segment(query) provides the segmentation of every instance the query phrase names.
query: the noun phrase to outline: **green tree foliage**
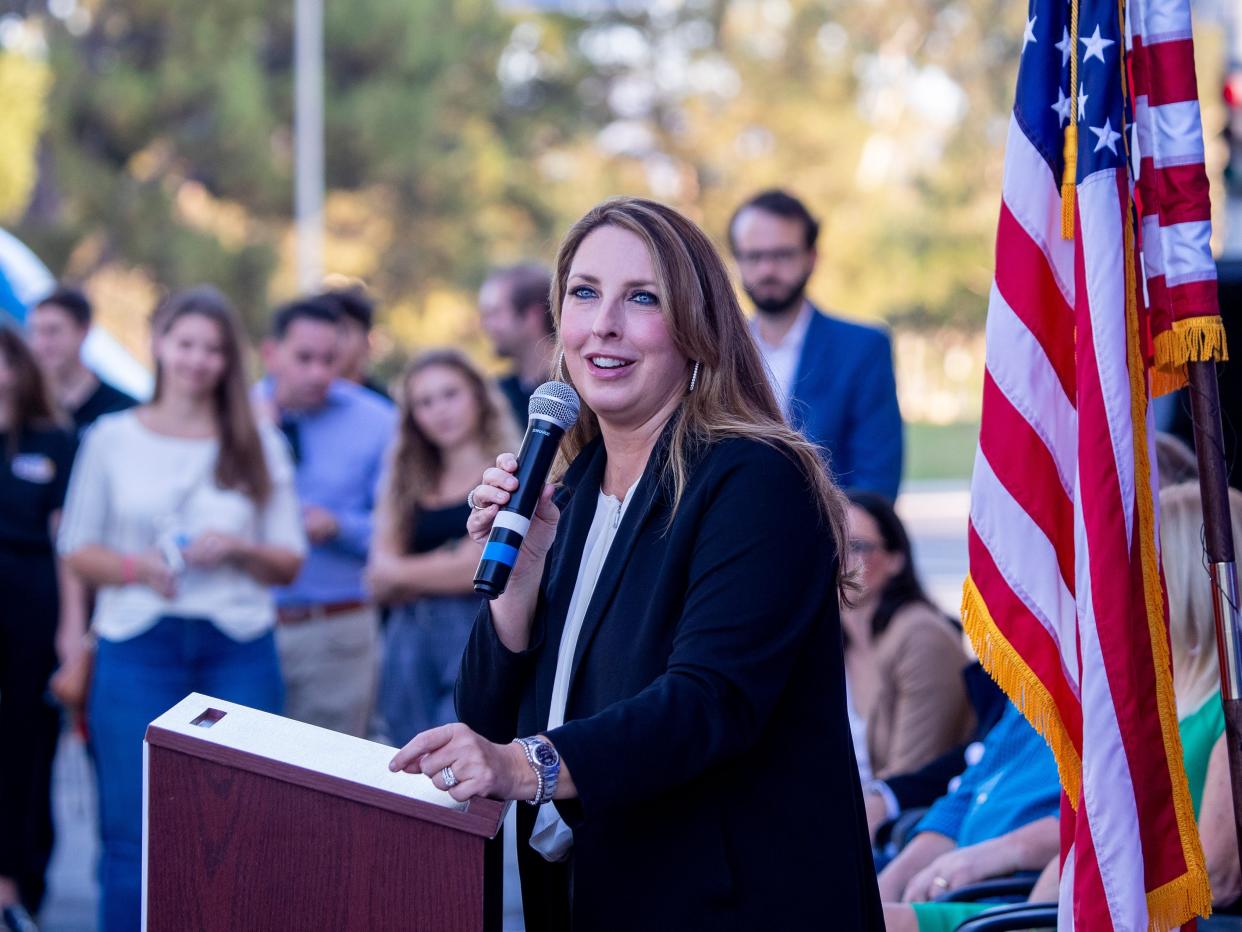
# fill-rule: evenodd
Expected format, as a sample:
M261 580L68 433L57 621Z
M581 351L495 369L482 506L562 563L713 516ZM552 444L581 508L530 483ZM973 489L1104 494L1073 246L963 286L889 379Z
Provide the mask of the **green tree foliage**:
M97 0L80 35L50 16L44 17L55 81L48 103L50 209L31 209L21 231L56 268L70 268L81 278L109 261L138 265L165 288L202 280L216 281L240 303L257 327L270 299L269 286L287 247L292 209L292 3L257 5L246 0ZM365 275L381 295L397 299L476 280L489 259L551 236L558 218L543 205L529 157L534 145L559 141L562 131L531 120L505 103L495 73L511 27L486 0L458 0L451 4L402 0L353 0L325 5L326 134L329 244L344 244L346 273Z
M850 0L690 0L605 5L579 20L558 20L576 34L568 43L546 26L537 53L578 74L580 92L586 100L605 100L608 125L597 139L605 154L604 169L580 159L575 181L603 177L619 191L636 181L698 216L721 242L734 205L761 187L782 184L802 195L825 220L821 269L813 285L824 300L858 314L923 326L976 326L982 321L989 284L1003 145L1024 21L1021 7L992 0L933 0L921 3Z
M0 52L0 101L5 101L0 109L0 161L0 221L18 214L27 204L36 180L36 154L44 116L44 99L51 79L46 65L27 55L17 52Z
M986 302L1004 137L1024 11L998 0L569 0L526 4L485 0L354 0L325 3L328 270L365 278L389 307L459 315L467 294L489 263L551 254L558 234L596 199L616 193L652 194L688 210L722 242L728 217L738 200L765 185L788 184L825 217L822 269L813 285L823 301L861 315L929 325L978 325ZM21 231L53 266L81 277L111 263L141 270L165 288L208 279L225 287L258 326L270 300L291 293L292 1L261 5L245 0L78 0L81 15L62 23L28 0L29 16L43 22L52 73L43 173Z

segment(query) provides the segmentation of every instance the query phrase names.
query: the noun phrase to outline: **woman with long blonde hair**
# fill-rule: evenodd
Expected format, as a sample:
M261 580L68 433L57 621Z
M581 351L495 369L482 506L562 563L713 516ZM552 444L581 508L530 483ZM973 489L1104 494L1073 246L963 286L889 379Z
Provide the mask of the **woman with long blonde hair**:
M649 200L623 197L592 208L567 234L557 258L553 306L562 358L561 372L581 396L581 415L564 440L555 486L546 486L503 593L481 608L469 638L455 695L462 722L422 732L395 756L391 767L425 773L459 800L481 795L525 801L518 818L519 866L528 928L581 930L883 928L847 714L839 608L845 505L814 448L785 424L719 254L700 229L673 209ZM504 454L471 492L470 534L481 543L517 486L515 456Z
M465 499L480 473L500 452L514 448L517 428L498 391L461 352L441 348L419 355L405 368L396 393L401 414L379 500L366 580L376 600L392 607L386 628L378 705L387 738L401 744L422 730L456 720L451 698L463 649L480 601L471 588L481 550L465 533L470 510Z

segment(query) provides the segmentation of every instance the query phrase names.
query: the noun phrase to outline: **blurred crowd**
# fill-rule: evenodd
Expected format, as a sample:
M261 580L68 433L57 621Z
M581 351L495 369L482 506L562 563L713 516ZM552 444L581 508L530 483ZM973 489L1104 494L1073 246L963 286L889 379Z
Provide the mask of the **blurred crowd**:
M10 928L34 928L53 840L49 795L52 760L66 710L88 737L101 804L101 929L136 930L141 912L142 738L147 724L193 690L396 746L434 725L454 720L453 685L479 602L471 584L481 549L466 536L467 494L500 453L517 451L532 391L558 369L553 316L556 270L525 263L492 270L477 293L481 326L511 371L496 381L455 347L431 348L416 355L390 386L373 380L370 357L375 304L360 286L304 295L274 310L260 349L262 376L256 384L238 314L219 290L202 285L169 294L150 315L155 394L141 405L83 366L79 354L93 314L86 294L63 286L34 307L25 332L0 327L0 747L24 749L0 762L0 905ZM805 293L819 254L818 224L806 206L785 191L767 191L738 207L726 234L754 312L752 332L790 421L827 452L835 477L850 496L848 564L857 587L843 613L847 682L855 749L890 928L948 929L979 906L930 901L992 876L1043 871L1034 896L1054 895L1061 787L1046 744L969 656L960 624L935 605L920 584L908 536L894 508L902 466L902 433L888 336L819 310ZM1195 459L1173 439L1161 440L1161 475L1177 480L1162 493L1162 533L1178 705L1186 763L1218 904L1231 903L1242 891L1235 848L1208 578L1201 565ZM1242 502L1234 498L1234 527L1242 527Z

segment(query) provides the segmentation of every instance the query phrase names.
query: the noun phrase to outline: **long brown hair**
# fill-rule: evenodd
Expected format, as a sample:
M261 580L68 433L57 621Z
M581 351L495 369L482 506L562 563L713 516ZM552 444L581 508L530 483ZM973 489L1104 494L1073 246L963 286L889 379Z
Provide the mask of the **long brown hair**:
M398 400L400 419L389 471L389 481L385 493L389 498L392 524L399 543L404 545L413 529L414 516L421 500L438 488L443 478L445 466L441 450L426 435L417 424L410 402L409 382L418 374L432 367L447 367L461 374L469 386L478 410L476 437L485 455L492 456L516 451L517 429L508 405L494 386L464 354L454 348L428 350L411 361L404 370L399 383Z
M215 470L215 479L220 488L239 491L260 505L266 501L271 491L271 478L247 390L246 344L238 314L226 297L211 285L199 285L172 293L157 306L150 319L157 338L166 335L180 318L192 315L201 316L215 323L219 329L226 361L226 365L213 394L217 427L219 432L219 450ZM157 359L153 401L159 402L164 386L163 371Z
M14 388L12 399L12 422L9 428L5 452L8 457L15 455L23 433L33 428L50 426L59 422L59 415L50 394L47 383L34 357L22 336L12 326L0 325L0 353L13 374Z
M667 478L672 484L674 512L686 487L692 451L700 445L734 437L751 438L784 451L800 465L824 519L833 534L839 555L837 586L845 585L844 560L847 540L845 498L832 481L821 451L786 424L719 253L698 226L668 206L647 199L628 197L608 200L591 209L571 228L560 245L556 261L552 306L558 333L558 350L564 349L559 337L563 301L572 261L586 235L605 224L632 232L644 242L652 259L668 329L679 351L700 366L695 391L684 396L670 440ZM597 416L584 403L577 421L563 440L554 474L558 476L599 431Z

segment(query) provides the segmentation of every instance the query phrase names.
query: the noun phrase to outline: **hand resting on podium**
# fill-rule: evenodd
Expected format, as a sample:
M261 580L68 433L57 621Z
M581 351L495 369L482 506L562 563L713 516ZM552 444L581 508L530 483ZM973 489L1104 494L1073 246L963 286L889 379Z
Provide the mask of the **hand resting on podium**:
M539 792L538 779L528 760L526 750L517 742L499 744L488 741L464 724L453 723L428 730L417 735L395 755L389 765L393 772L421 773L430 777L437 788L445 790L458 802L477 797L486 797L503 800L532 800ZM570 799L578 796L566 762L561 761L554 799ZM446 769L456 782L446 783Z

